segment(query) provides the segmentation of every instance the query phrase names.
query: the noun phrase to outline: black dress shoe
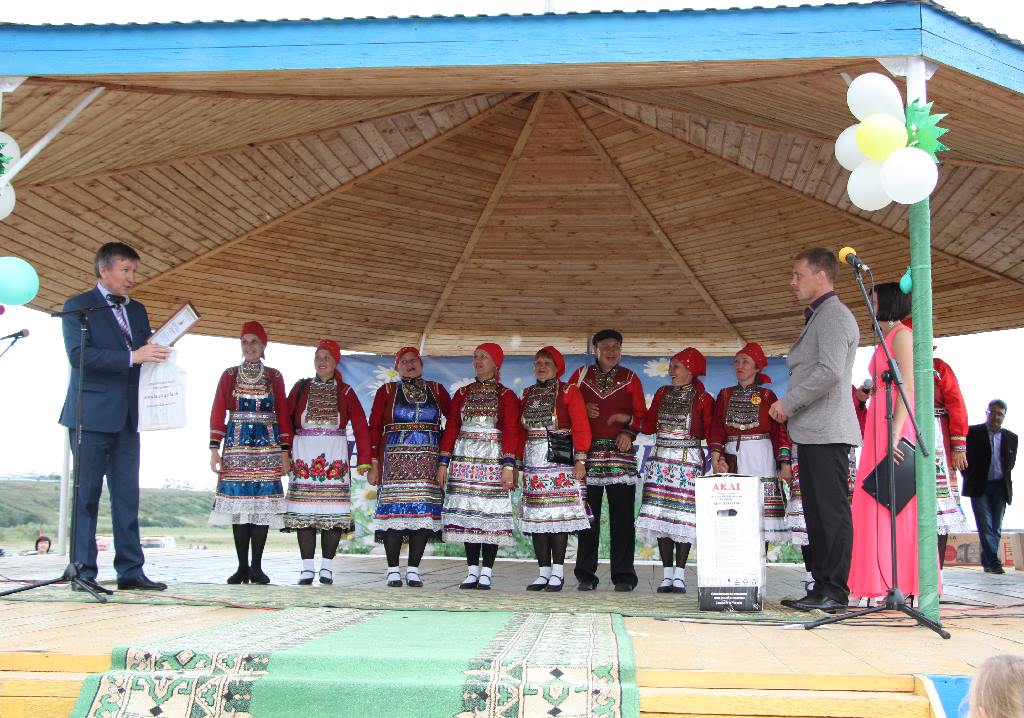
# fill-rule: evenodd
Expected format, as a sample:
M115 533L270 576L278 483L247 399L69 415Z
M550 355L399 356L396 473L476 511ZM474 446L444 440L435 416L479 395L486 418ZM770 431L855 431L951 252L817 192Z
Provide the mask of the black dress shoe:
M559 592L563 589L564 581L560 580L556 582L550 581L544 588L545 591L550 592Z
M300 572L300 578L297 582L297 585L312 585L314 578L314 573L308 570L304 570Z
M249 580L254 584L266 585L270 584L271 580L269 576L263 572L261 568L250 567L249 572Z
M596 590L597 586L597 582L582 581L578 583L577 590L580 591L592 591Z
M167 587L166 583L153 581L143 574L130 579L118 579L117 584L118 589L123 590L165 590Z
M782 599L780 602L781 605L789 608L797 608L796 603L805 603L818 600L820 597L812 593L807 593L804 597L797 599ZM802 608L797 610L803 610Z
M97 593L108 595L113 595L115 592L99 584L96 580L91 578L79 577L78 581L86 586L87 586ZM72 591L81 591L86 592L85 588L72 582L71 587Z
M617 583L613 585L616 592L632 592L634 587L627 583Z
M250 578L248 566L244 568L240 568L226 580L226 583L234 585L241 584L249 584Z
M536 582L529 584L526 588L527 591L535 592L544 590L548 587L549 583L549 579L544 579L543 583Z
M845 603L837 601L828 597L818 597L812 600L794 602L793 607L805 611L819 610L829 614L844 613L848 611L848 607Z
M407 572L406 577L406 586L414 588L420 588L424 585L418 574L412 574L412 577Z
M327 572L326 576L322 568L318 579L321 584L330 585L334 584L333 577L333 572Z
M1005 574L1004 568L1000 565L989 567L987 567L983 570L987 573L998 574Z

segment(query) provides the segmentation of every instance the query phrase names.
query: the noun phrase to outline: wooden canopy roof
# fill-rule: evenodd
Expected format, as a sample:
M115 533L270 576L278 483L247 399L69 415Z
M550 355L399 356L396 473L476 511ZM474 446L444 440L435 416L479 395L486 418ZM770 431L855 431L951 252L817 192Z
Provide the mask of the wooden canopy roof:
M157 323L187 298L204 314L199 333L235 337L244 320L260 318L273 340L307 345L330 335L346 349L385 352L424 340L429 354L458 353L491 339L520 354L550 342L569 352L583 351L588 334L609 325L623 330L629 353L666 353L691 344L713 353L730 352L747 339L783 353L800 327L800 310L788 286L792 255L804 247L854 245L880 281L896 281L908 265L907 212L900 204L872 214L852 209L845 192L847 174L833 158L833 139L851 123L843 77L882 69L869 57L764 59L522 64L386 67L68 73L36 72L3 103L2 127L26 149L91 87L106 87L98 99L16 178L17 210L0 225L0 253L25 257L40 271L41 289L33 306L48 310L92 284L91 260L97 246L112 239L129 241L144 255L135 292ZM929 84L929 96L950 130L932 203L935 327L937 336L1024 326L1024 100L1017 86L967 73L946 57ZM846 273L838 289L852 307L860 301Z

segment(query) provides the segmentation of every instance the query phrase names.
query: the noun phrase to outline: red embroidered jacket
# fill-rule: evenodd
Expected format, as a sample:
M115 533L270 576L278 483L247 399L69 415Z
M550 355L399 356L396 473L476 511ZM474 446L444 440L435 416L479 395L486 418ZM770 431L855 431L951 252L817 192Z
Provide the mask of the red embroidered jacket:
M393 423L393 413L395 400L400 382L390 382L384 384L377 390L371 411L369 423L369 430L372 455L383 461L383 452L385 428L387 424ZM438 427L440 431L440 422L450 416L451 398L446 388L438 382L425 380L424 383L438 405L440 413Z
M752 435L765 434L770 436L777 462L790 462L792 444L785 426L769 416L769 408L778 398L772 390L760 385L753 385L760 399L756 414L756 423L752 421L744 430L725 425L729 404L729 399L739 387L735 385L721 389L717 397L710 429L707 436L709 450L724 453L725 447L731 438L735 442L737 435Z
M354 390L344 382L338 382L338 396L339 428L344 429L350 422L356 443L357 463L360 466L370 465L370 440L365 413ZM302 379L294 385L288 397L288 405L293 428L297 430L301 427L302 415L306 407L312 379Z
M635 373L624 367L619 366L615 368L608 384L599 386L598 377L599 369L596 364L578 368L570 378L569 383L578 387L585 403L594 403L598 405L600 413L597 418L589 419L592 439L615 439L620 432L625 432L634 437L641 431L643 421L646 414L646 402L642 385ZM608 424L608 418L617 412L631 416L629 422L624 424L619 422Z
M555 413L557 420L557 428L562 430L569 429L572 435L575 459L584 460L592 442L590 424L582 394L575 385L558 380L559 384L556 400ZM517 456L521 459L524 454L527 436L523 416L531 394L537 387L531 386L524 389L517 424L520 430L520 440Z
M952 450L966 451L966 436L968 429L968 422L966 406L956 375L948 364L939 358L934 358L933 362L935 374L935 391L934 396L936 408L946 410L940 418L943 429L943 438L948 459Z
M217 387L212 408L210 424L211 428L210 441L210 448L219 448L226 431L226 412L237 410L237 401L234 395L237 378L237 367L229 367L222 374ZM282 374L276 369L264 367L265 375L270 379L275 411L282 449L286 450L290 449L292 428Z
M691 416L689 434L692 438L703 439L707 437L707 433L713 420L714 408L714 402L702 383L699 379L694 379L695 391L691 407ZM646 413L642 428L644 434L656 434L659 414L663 397L673 385L666 385L661 387L656 391L650 408Z
M498 383L498 404L496 410L496 428L501 431L502 465L514 466L519 443L518 421L519 417L519 399L512 390ZM479 383L475 383L460 388L452 399L445 429L441 439L440 450L442 463L447 463L462 427L462 410L467 398Z

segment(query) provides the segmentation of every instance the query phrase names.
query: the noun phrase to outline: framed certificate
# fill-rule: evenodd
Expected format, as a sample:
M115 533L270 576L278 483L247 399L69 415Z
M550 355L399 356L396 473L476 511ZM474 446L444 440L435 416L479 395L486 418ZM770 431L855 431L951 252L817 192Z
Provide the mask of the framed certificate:
M157 331L152 334L147 343L156 344L170 347L190 330L200 320L200 315L191 302L185 302Z

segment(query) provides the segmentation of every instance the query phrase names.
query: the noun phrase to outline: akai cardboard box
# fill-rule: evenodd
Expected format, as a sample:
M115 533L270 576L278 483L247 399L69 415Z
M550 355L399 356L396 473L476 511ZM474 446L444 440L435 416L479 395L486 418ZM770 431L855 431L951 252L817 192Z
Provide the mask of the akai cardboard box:
M762 521L763 491L759 477L723 474L697 477L695 481L697 548L698 600L700 610L717 611L761 611L763 606L766 577Z
M979 537L976 532L950 534L947 541L945 561L946 566L957 565L980 565L981 550ZM1017 568L1024 568L1024 545L1019 549L1013 545L1019 543L1018 534L1003 531L998 552L1000 562L1007 567L1017 565Z

